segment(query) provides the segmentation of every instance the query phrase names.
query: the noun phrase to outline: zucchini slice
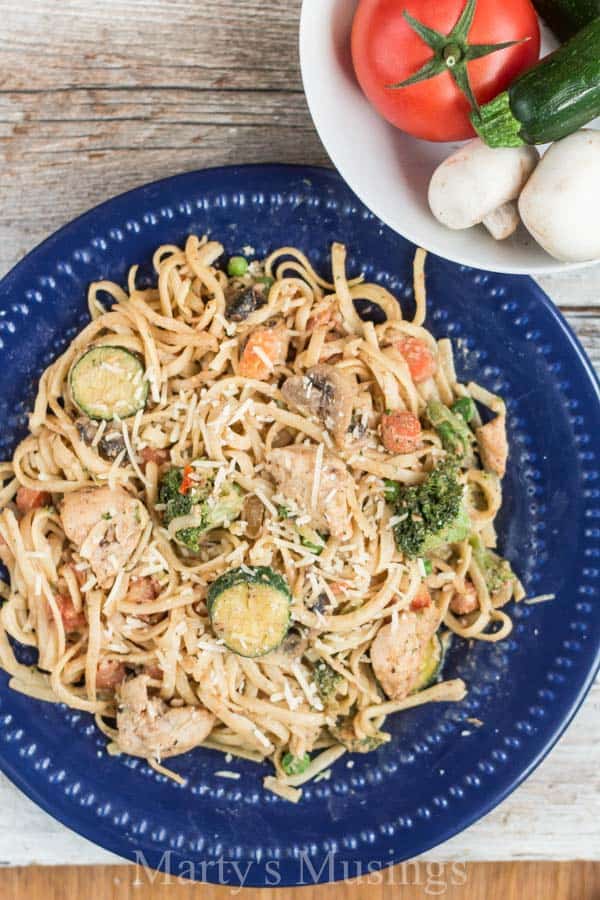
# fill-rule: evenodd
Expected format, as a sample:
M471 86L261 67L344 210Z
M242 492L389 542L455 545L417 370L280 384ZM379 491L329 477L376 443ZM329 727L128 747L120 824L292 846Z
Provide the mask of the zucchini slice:
M72 398L81 411L91 419L110 420L116 417L122 419L133 415L146 405L149 384L144 378L144 365L136 355L123 347L106 345L101 345L92 348L84 353L72 366L69 380Z
M225 573L212 583L208 593L207 606L214 632L232 652L245 657L260 657L279 647L286 635L290 625L290 614L291 594L285 579L269 567L252 568L244 566Z
M421 691L432 685L435 681L441 669L443 663L444 651L442 642L436 632L430 640L425 652L421 666L418 679L414 689L413 693Z

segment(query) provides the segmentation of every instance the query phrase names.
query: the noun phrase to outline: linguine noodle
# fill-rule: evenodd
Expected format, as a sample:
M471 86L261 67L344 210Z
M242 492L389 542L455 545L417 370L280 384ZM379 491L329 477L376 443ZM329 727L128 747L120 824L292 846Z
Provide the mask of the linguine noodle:
M153 256L157 287L137 288L137 266L130 269L126 290L109 280L92 284L88 296L91 321L41 377L27 436L0 470L0 553L10 579L0 585L0 663L10 675L13 690L94 714L112 753L133 752L124 732L132 723L118 718L124 685L143 674L149 707L136 713L135 729L180 711L171 745L146 756L162 773L161 756L176 755L188 715L204 716L208 731L196 744L258 762L270 757L276 770L264 786L295 802L301 785L333 764L347 750L368 749L390 738L382 729L386 716L422 703L461 700L466 688L460 679L389 695L369 656L379 633L388 626L401 651L404 630L429 608L435 633L496 642L511 632L511 619L501 607L524 594L516 577L493 592L474 550L473 535L488 549L496 546L494 521L501 504L501 480L476 448L459 473L470 523L470 538L438 547L426 560L405 555L394 541L394 510L386 500L384 478L405 486L418 485L449 452L424 413L433 399L449 407L457 398L470 397L504 422L503 401L478 386L457 383L450 342L425 330L425 252L418 250L414 265L416 309L413 319L404 318L399 303L385 288L347 277L345 246L332 245L332 282L322 279L298 248L282 247L235 279L216 266L224 248L215 241L190 235L183 248L164 244ZM208 589L220 575L238 567L269 567L284 577L291 594L291 627L278 647L253 658L232 652L213 629L207 605ZM69 373L87 349L102 346L123 348L142 361L148 393L146 405L128 418L87 422L73 399ZM64 527L67 498L85 489L123 490L137 502L135 545L105 579L90 564L107 523L99 520L81 542L69 538ZM209 475L215 492L230 484L245 500L240 516L206 532L196 551L182 545L177 536L198 524L195 511L165 522L160 483L169 466ZM290 404L281 388L286 379L325 363L354 384L353 417L347 434L337 441L329 423ZM318 550L302 537L302 525L311 526L328 461L334 459L342 476L331 492L344 491L345 528L325 536ZM271 467L278 452L291 447L315 449L307 508L290 498ZM410 413L424 424L418 440L408 452L389 452L381 442L381 419L386 409ZM254 377L243 367L253 334L279 327L286 349L278 361L257 348ZM398 346L406 337L421 342L436 366L429 378L416 379ZM228 317L228 298L262 280L265 301L240 319ZM9 638L39 651L37 667L23 666L15 657ZM315 681L316 664L323 664L337 686L334 695L325 699ZM380 310L379 324L360 318L354 301L366 301ZM295 773L284 758L302 759L312 757ZM457 601L470 596L472 608L466 611ZM407 672L414 663L400 655ZM481 426L479 410L471 427Z

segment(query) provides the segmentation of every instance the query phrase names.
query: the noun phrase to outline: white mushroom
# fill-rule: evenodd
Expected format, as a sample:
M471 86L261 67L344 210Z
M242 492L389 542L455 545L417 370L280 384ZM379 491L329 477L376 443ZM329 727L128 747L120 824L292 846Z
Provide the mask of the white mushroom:
M519 210L524 224L535 239L550 255L563 262L580 262L600 259L600 230L598 217L600 206L600 131L581 130L552 145L543 157L539 165L525 187L519 199Z
M465 144L438 166L430 181L428 198L431 211L440 222L451 229L464 229L482 223L486 226L494 238L501 240L510 236L519 225L519 216L515 202L537 163L540 156L535 148L529 147L491 149L477 138Z

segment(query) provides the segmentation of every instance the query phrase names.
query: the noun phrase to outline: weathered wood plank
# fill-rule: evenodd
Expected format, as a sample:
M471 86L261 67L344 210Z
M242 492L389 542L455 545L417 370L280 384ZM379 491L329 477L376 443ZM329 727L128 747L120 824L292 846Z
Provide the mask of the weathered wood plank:
M0 43L0 90L63 90L81 86L130 87L150 85L202 89L250 88L264 90L299 88L299 67L296 49L300 0L220 0L210 3L180 0L113 0L95 3L84 0L37 0L32 4L0 0L2 39Z
M318 886L307 885L275 894L290 900L417 900L431 896L443 896L445 900L461 900L498 896L505 900L525 900L529 898L543 898L547 900L594 900L600 890L600 866L585 862L565 863L481 863L464 866L430 866L412 863L343 883ZM202 885L180 880L175 872L172 876L157 876L132 867L115 866L90 870L69 866L50 872L46 869L34 867L0 873L0 894L15 900L61 900L66 897L79 898L89 896L92 883L94 896L102 900L138 900L141 894L145 900L199 900L227 900L237 893L237 889L225 886ZM274 894L270 890L245 888L243 894L244 900L268 900Z

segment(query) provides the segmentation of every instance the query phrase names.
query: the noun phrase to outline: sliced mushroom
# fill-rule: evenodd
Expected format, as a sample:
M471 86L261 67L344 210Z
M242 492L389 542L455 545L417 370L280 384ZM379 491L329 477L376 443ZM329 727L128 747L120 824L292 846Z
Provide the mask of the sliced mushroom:
M483 223L496 239L504 239L514 232L519 223L519 215L514 203L537 164L540 156L535 148L527 145L516 148L491 148L485 145L481 139L477 138L461 147L437 167L430 181L428 197L432 214L449 229L464 229Z
M245 534L248 538L255 539L259 536L263 522L265 509L261 500L255 494L249 494L244 498L242 514L242 519L247 522Z
M225 315L228 320L235 322L239 322L244 320L252 313L264 305L267 301L268 290L266 284L260 282L250 286L242 285L241 287L237 286L228 294L226 301Z
M304 375L291 376L283 384L281 390L286 402L304 414L314 414L333 434L337 443L341 443L350 427L354 402L358 389L355 379L345 374L335 367L325 364L320 364L308 369Z
M97 445L97 449L100 456L106 460L115 460L125 448L125 444L123 434L119 429L109 427L103 433ZM75 424L81 440L88 446L92 446L94 440L99 427L99 423L85 417L76 420Z

